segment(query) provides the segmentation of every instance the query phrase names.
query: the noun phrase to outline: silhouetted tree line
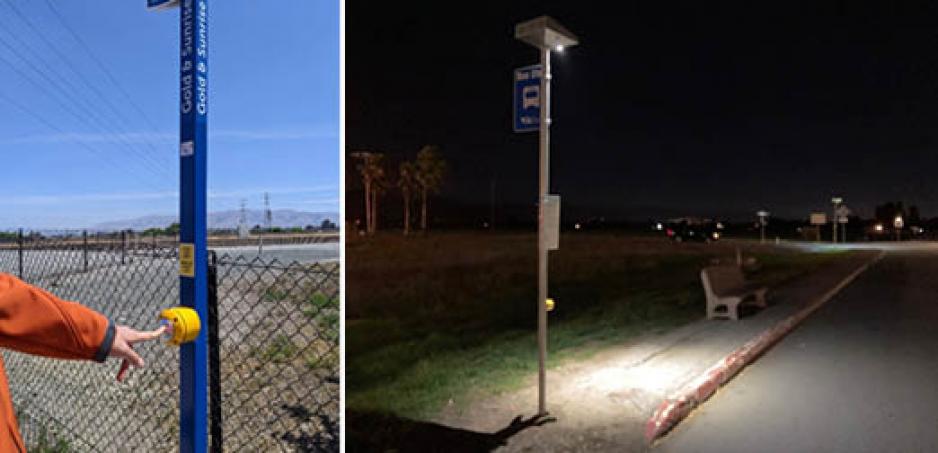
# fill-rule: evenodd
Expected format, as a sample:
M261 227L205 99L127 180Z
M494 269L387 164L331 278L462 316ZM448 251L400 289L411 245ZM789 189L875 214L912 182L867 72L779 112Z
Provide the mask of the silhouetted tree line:
M887 202L881 205L877 205L875 209L875 219L879 222L885 225L892 225L896 217L901 216L904 220L904 224L912 226L916 226L922 223L918 207L913 205L906 209L902 201L896 202Z
M359 151L351 153L351 157L357 161L356 167L363 186L365 222L364 231L371 236L378 230L379 208L381 198L391 190L395 190L400 194L403 207L403 234L410 235L413 222L411 212L415 201L420 207L420 228L425 234L429 229L429 208L431 195L438 194L443 184L447 169L447 165L441 154L438 146L426 145L419 150L413 160L403 160L397 164L396 172L388 163L383 152Z

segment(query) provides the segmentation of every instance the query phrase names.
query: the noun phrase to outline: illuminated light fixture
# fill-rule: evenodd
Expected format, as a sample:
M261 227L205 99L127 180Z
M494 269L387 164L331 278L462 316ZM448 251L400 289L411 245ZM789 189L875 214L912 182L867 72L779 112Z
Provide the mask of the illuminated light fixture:
M884 228L882 224L876 224L874 228L876 232L883 232Z
M541 16L516 25L515 30L515 38L541 49L553 49L559 52L568 47L579 44L576 36L561 25L553 18L546 16Z

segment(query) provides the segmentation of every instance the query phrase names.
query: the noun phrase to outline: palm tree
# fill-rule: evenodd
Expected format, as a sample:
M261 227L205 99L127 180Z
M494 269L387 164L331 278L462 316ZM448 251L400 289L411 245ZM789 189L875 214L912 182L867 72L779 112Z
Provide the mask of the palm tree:
M384 155L378 155L378 158L372 160L371 205L371 229L369 233L372 234L376 233L378 222L378 202L380 198L386 191L388 186L387 177L384 167L383 160Z
M417 169L414 162L402 162L399 166L399 177L397 183L402 195L404 208L404 229L403 234L407 236L410 232L410 209L412 202L412 195L414 190L418 188L416 177Z
M425 233L428 228L428 195L431 193L438 193L442 185L446 169L446 163L440 154L438 146L433 145L426 145L418 152L415 164L416 168L416 179L418 187L420 191L422 208L421 217L421 228Z
M359 160L357 167L363 181L365 201L366 233L372 234L376 231L377 223L377 205L378 193L383 187L385 177L383 165L383 154L363 151L351 153L352 157Z

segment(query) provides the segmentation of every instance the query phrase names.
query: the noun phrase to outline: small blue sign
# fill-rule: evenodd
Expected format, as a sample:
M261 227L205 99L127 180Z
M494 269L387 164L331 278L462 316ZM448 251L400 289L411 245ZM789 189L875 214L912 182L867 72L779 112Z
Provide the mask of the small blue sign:
M166 9L175 7L179 6L179 0L147 0L147 9Z
M540 92L540 85L542 74L541 64L516 69L514 73L514 80L513 127L515 132L530 132L539 130L541 97Z

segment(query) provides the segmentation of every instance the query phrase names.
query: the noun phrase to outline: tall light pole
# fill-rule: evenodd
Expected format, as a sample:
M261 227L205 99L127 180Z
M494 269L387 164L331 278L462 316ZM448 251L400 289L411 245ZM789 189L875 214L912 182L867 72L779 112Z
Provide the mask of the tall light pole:
M760 232L760 243L765 243L765 228L767 224L767 219L770 214L766 210L761 210L756 213L759 218Z
M838 207L844 200L840 197L832 197L831 201L833 205L832 238L832 243L837 243L837 236L838 214Z
M538 321L539 395L538 415L546 415L546 373L545 369L547 342L547 329L548 247L545 217L545 205L548 199L549 177L549 140L550 112L550 81L551 77L550 58L552 49L559 52L578 43L578 39L555 20L547 16L542 16L517 24L515 28L515 38L536 47L540 51L542 74L540 82L539 161L538 237L538 292L537 311Z
M842 244L847 242L846 232L849 221L850 210L845 204L840 204L836 210L836 216L834 221L840 224L841 240Z

